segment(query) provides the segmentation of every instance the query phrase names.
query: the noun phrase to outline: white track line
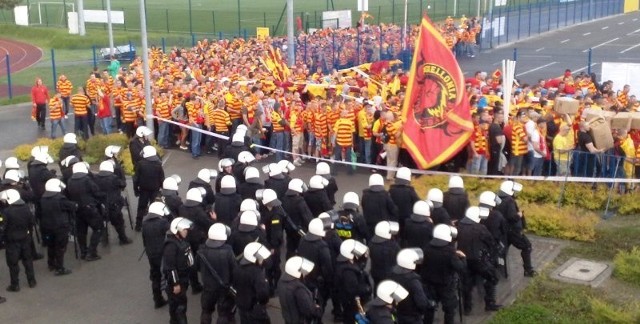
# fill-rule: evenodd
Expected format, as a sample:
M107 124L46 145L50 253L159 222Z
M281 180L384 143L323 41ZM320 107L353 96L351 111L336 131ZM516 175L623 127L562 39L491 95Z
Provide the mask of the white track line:
M620 54L626 53L627 52L635 48L640 46L640 44L636 44L636 45L630 47L626 49L621 51Z
M628 36L632 35L636 33L640 32L640 29L636 29L638 30L635 30L626 34Z
M516 74L516 76L520 76L539 70L545 68L554 64L559 63L557 62L552 62L545 65L540 66L536 68L525 71L518 74Z
M566 39L562 41L561 42L561 43L565 43L570 41L570 39Z
M591 34L591 32L586 32L588 33L583 33L583 36L587 36Z
M600 29L605 30L609 28L609 26L605 26Z
M590 48L593 49L594 49L605 45L618 40L620 39L617 37L615 38L605 42L592 47ZM589 49L586 49L581 52L585 53L589 51Z
M619 22L618 25L623 25L625 23L623 22Z
M590 66L584 66L584 67L574 70L571 71L574 73L579 72L587 69ZM592 63L591 66L592 67L598 64L599 63Z
M545 49L545 47L541 47L543 48L536 49L536 53L537 52L541 51Z

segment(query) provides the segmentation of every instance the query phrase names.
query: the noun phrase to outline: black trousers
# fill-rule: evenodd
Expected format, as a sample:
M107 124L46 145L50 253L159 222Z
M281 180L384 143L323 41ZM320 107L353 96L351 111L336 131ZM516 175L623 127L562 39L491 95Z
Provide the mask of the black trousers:
M169 306L170 320L170 324L187 324L187 300L186 291L188 288L188 282L180 282L180 289L181 287L180 293L176 294L173 293L173 286L167 286L167 293Z
M9 269L10 275L11 285L16 287L19 283L19 274L20 270L19 265L19 261L22 261L28 281L33 281L35 278L30 242L31 238L27 238L17 241L10 241L6 242L6 263Z
M233 309L235 302L232 296L229 295L226 289L210 290L206 289L202 292L201 299L201 311L200 324L211 324L212 322L213 313L216 308L216 304L218 307L218 318L216 322L218 324L224 324L233 322L234 318L234 314Z
M239 309L240 317L240 324L269 324L271 323L266 309L266 305L256 304L250 309Z
M436 301L441 303L444 314L444 324L454 324L455 313L458 302L456 291L456 281L451 282L442 284L433 284L429 283L425 284L425 289L429 296L434 296ZM434 322L434 317L436 308L428 309L425 313L423 321L424 324L430 324Z
M157 256L148 256L149 266L150 264L149 278L151 282L151 285L154 301L162 299L162 291L161 287L162 277L161 269L162 259L162 255Z
M44 230L44 228L42 232L43 240L44 244L47 248L48 266L53 269L58 270L64 268L64 257L69 239L69 235L70 229L66 227L56 229L52 230Z
M43 128L45 127L46 115L47 105L48 104L45 103L41 104L36 104L36 120L38 124L39 127Z
M532 246L530 242L526 236L522 232L518 232L510 231L508 234L508 241L509 245L512 245L521 251L521 255L523 262L523 266L525 271L532 271L533 269L531 258Z
M122 241L126 238L124 226L124 217L122 211L123 204L119 203L110 203L107 207L108 219L109 221L116 231L120 240Z
M466 310L472 310L472 292L477 278L480 277L484 279L485 299L486 305L495 303L495 288L498 282L497 272L494 266L487 261L467 259L467 271L463 278L463 302Z
M81 253L84 257L87 253L95 255L97 253L97 246L98 246L103 228L102 216L98 212L97 208L93 206L83 206L76 212L76 233ZM90 239L88 249L87 246L87 235L89 226L91 228L92 232Z
M123 122L122 127L123 132L127 135L127 138L132 138L135 134L135 128L134 121L130 121L132 122Z
M141 227L143 217L147 214L148 206L154 201L157 196L159 192L158 190L152 191L140 190L139 194L137 210L136 223L136 227Z

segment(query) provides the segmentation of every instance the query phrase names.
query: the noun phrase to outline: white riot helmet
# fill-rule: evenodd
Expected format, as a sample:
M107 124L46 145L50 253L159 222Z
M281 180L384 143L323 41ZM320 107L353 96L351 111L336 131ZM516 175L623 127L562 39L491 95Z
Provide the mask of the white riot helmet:
M427 201L421 200L419 200L414 203L412 212L415 214L427 217L430 217L431 207Z
M236 182L234 177L230 175L225 175L222 179L220 183L220 193L225 194L231 194L236 192Z
M427 198L427 200L431 201L436 208L441 207L443 202L443 193L440 189L436 188L433 188L428 191Z
M80 162L79 163L75 163L72 168L72 173L75 174L83 173L84 174L88 174L88 169L87 164Z
M320 237L325 237L326 234L325 227L323 220L319 218L313 218L309 223L308 228L308 232L312 234L316 235Z
M290 172L295 170L296 168L294 164L287 160L280 160L277 164L281 171L285 174L289 174Z
M255 159L255 157L250 152L246 151L241 151L238 156L238 160L239 162L248 164L254 161Z
M512 196L516 193L522 191L523 186L519 183L509 180L502 182L502 183L500 187L500 192L508 196Z
M44 164L49 164L54 162L53 158L47 153L38 153L34 156L34 160L40 162Z
M158 201L154 201L156 202L151 203L148 209L148 213L149 213L161 216L166 216L170 215L170 211L166 205L165 204L165 203Z
M249 210L254 211L258 211L258 204L255 200L247 198L242 201L240 207L240 212L248 211Z
M313 176L312 176L309 183L309 187L312 189L323 189L330 183L327 179L320 175L315 175Z
M384 180L381 174L375 173L375 174L370 175L368 184L369 188L376 186L384 186Z
M378 223L377 223L375 227L375 235L385 239L391 239L393 235L397 235L399 231L399 223L391 221L382 221Z
M237 132L246 133L248 129L246 125L242 124L238 125L236 129L236 134Z
M217 177L217 171L212 169L201 169L198 173L197 178L205 182L205 183L209 183L209 182Z
M263 245L257 242L251 242L245 246L243 253L243 258L252 263L257 263L261 262L265 260L271 256L271 252Z
M494 193L490 191L485 191L481 193L479 197L479 201L480 207L486 206L487 207L496 207L496 205L500 204L501 201L499 197Z
M402 167L397 170L395 182L398 184L409 184L411 181L411 170L406 167Z
M208 239L210 240L221 241L225 241L227 240L229 235L230 235L230 228L224 224L222 223L216 223L211 226L210 227L208 231Z
M181 181L181 176L177 175L174 174L164 179L163 184L163 189L165 190L169 190L178 191L179 189L179 185Z
M294 256L286 261L285 268L286 273L291 276L299 279L307 275L313 271L314 266L315 266L313 262L309 260L299 256Z
M275 164L276 163L272 163L268 165L268 170L267 170L269 177L275 177L282 174L282 171L279 165Z
M397 265L405 269L411 270L415 270L417 264L421 264L423 260L424 256L423 251L419 248L406 248L399 251L396 258Z
M479 223L480 221L480 208L476 206L472 206L468 208L467 209L465 213L465 218L470 220L474 222L475 223Z
M3 183L12 182L18 183L20 181L23 176L21 173L21 171L17 170L13 169L15 170L8 170L5 174Z
M73 155L69 155L71 156L68 156L64 159L61 161L61 165L66 168L73 166L75 163L79 162L79 159L75 156Z
M260 177L258 169L254 167L246 167L244 171L245 181L248 183L259 183L260 181Z
M223 158L225 159L221 159L218 164L218 170L219 172L223 172L225 168L233 166L234 160L229 158Z
M200 203L203 201L203 196L206 195L206 191L204 188L200 187L196 187L188 190L186 195L186 199L189 200Z
M288 190L302 194L305 190L306 185L304 183L301 179L295 178L291 180L288 185Z
M263 204L268 207L280 206L281 204L280 200L279 200L275 191L271 189L265 189L262 193L262 199L261 199Z
M111 158L118 155L121 150L121 146L111 145L110 145L105 148L105 152L104 152L106 157Z
M77 137L75 133L68 133L63 136L63 143L68 144L77 144Z
M406 289L396 282L391 280L385 280L380 282L377 288L376 292L376 296L383 301L388 304L398 303L405 299L410 294Z
M244 143L244 136L246 135L241 132L236 131L233 136L232 138L232 142L243 143Z
M240 216L238 230L242 232L246 232L251 231L258 226L259 221L257 211L249 210L245 211L244 210Z
M0 192L0 200L6 201L7 204L12 205L21 200L21 198L20 194L17 190L13 189L9 189L4 191Z
M144 158L147 159L145 158L157 157L157 151L154 146L148 145L142 149L141 155L143 159Z
M354 210L358 208L360 204L360 200L358 194L354 192L347 192L343 197L342 204L343 208L348 209L352 209Z
M140 137L141 138L149 136L153 134L153 133L148 127L144 126L141 126L136 129L136 136Z
M356 257L360 257L364 255L368 252L368 247L362 243L358 241L351 239L347 239L341 243L340 248L340 255L349 260L353 260Z
M331 172L329 164L325 162L319 162L316 166L316 175L326 176L330 175Z
M435 239L439 239L447 242L451 242L456 238L458 233L456 228L452 226L450 226L446 224L439 224L434 227L433 232L433 238Z
M12 156L12 157L7 158L5 161L5 168L8 169L19 169L20 167L19 163L17 158Z
M114 173L114 165L112 161L107 160L100 163L99 170L101 172L105 172Z
M454 189L453 191L463 191L464 187L464 183L462 177L461 177L457 175L452 175L449 180L448 186L449 190Z
M174 219L173 219L171 223L170 224L170 232L175 235L176 235L182 230L189 229L193 226L193 222L190 220L182 217L178 217Z
M34 146L31 151L31 156L35 158L37 155L44 154L48 154L48 146Z
M63 182L56 178L52 178L47 181L45 185L45 190L48 192L60 192L67 187L65 185Z

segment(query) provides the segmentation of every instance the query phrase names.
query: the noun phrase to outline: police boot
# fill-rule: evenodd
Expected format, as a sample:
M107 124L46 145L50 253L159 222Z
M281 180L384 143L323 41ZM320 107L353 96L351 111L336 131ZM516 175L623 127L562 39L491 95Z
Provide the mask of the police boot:
M85 259L87 261L93 261L101 259L101 258L97 253L97 247L101 237L101 231L103 230L95 230L92 234L90 244L88 249L88 253Z
M121 225L120 225L115 228L119 238L119 244L122 245L127 245L133 242L127 237L125 233L124 224L123 224Z
M154 295L154 308L157 309L164 307L167 303L167 300L165 300L161 293L159 295L155 295L155 292Z
M496 304L496 285L485 285L485 311L498 311L501 307L502 309L502 305Z

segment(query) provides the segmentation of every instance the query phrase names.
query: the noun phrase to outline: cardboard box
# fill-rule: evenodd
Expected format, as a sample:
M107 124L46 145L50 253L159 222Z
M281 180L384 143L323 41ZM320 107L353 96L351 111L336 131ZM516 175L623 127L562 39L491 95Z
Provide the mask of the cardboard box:
M574 115L578 112L579 106L579 101L573 98L565 97L555 98L554 105L554 109L557 113L562 114L567 114Z
M632 118L631 129L638 130L640 130L640 112L631 112Z
M604 118L607 122L610 122L612 118L617 114L613 111L599 110L585 109L583 115L583 116L587 122L588 122L596 118L600 117Z
M611 128L609 123L602 117L597 117L588 122L590 127L590 132L594 142L594 146L598 149L606 150L614 147L614 140L611 132Z
M627 112L620 112L611 118L611 129L626 129L629 122L629 119L632 118L631 113Z

